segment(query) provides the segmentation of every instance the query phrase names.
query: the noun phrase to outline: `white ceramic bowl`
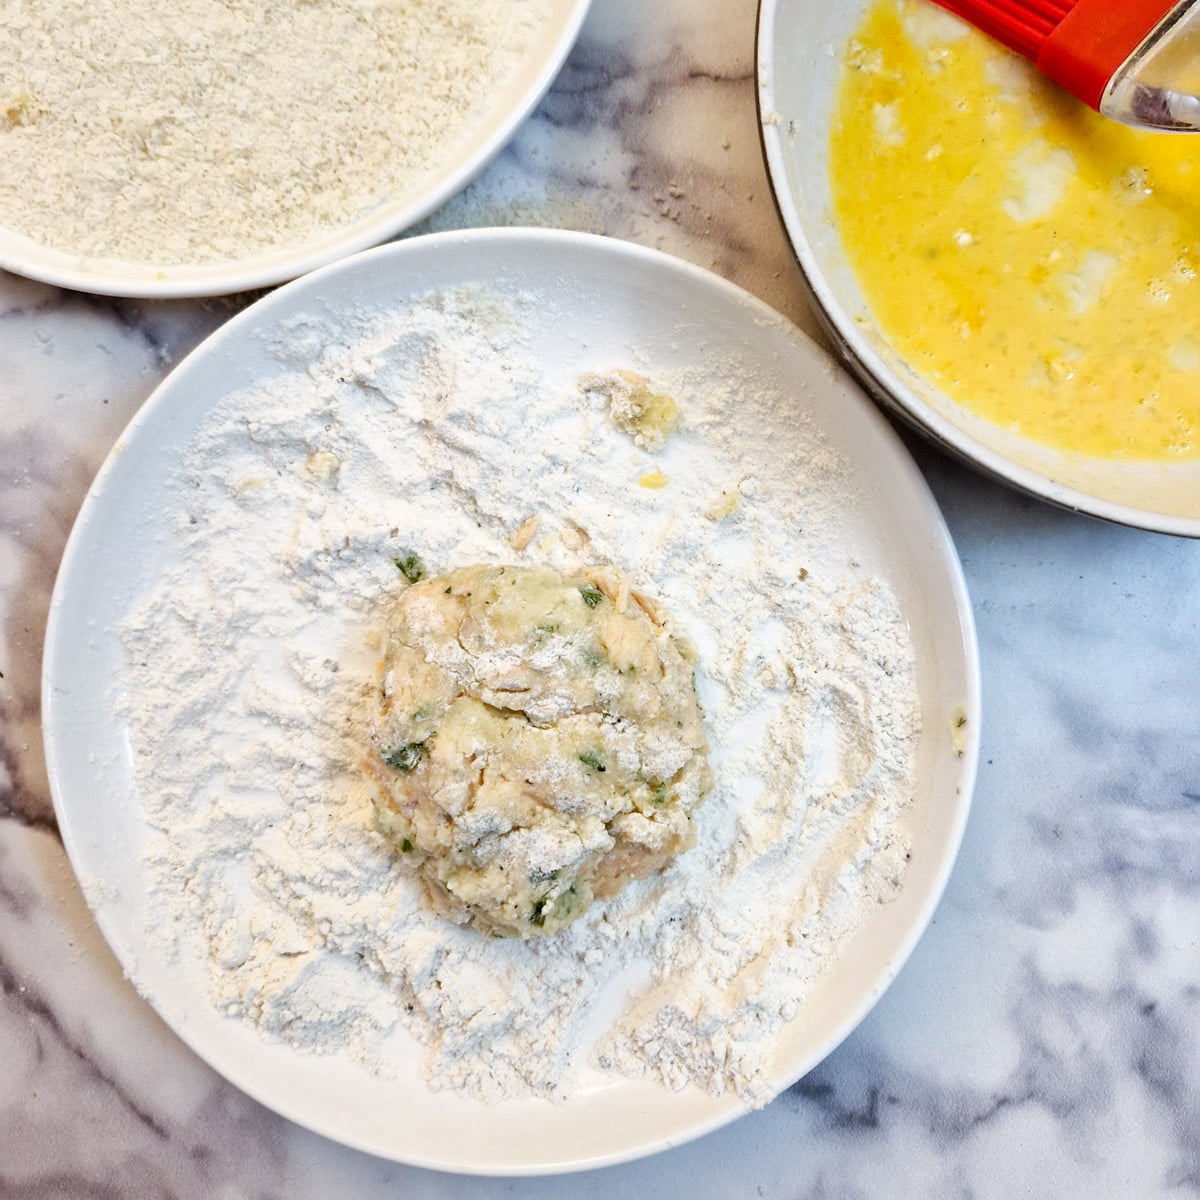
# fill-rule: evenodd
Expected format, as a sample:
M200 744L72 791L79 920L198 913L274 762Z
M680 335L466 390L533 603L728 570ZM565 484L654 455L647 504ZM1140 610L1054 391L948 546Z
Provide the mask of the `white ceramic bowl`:
M269 348L304 314L319 311L325 321L470 283L529 298L539 319L528 328L533 351L567 381L601 362L637 361L650 376L730 355L752 366L748 381L795 395L796 420L808 422L848 464L847 491L838 490L837 558L889 581L911 629L922 718L913 800L900 822L912 854L899 896L872 909L780 1037L768 1084L780 1091L818 1063L855 1027L894 978L928 922L948 877L966 820L977 760L980 705L977 652L970 606L955 551L929 490L893 429L822 350L759 300L706 271L633 244L581 234L515 229L467 231L410 239L355 256L279 289L232 320L183 361L144 405L101 470L82 507L67 547L52 600L44 654L44 727L49 776L63 839L96 919L130 977L177 1034L226 1077L271 1108L326 1135L382 1156L442 1169L499 1174L560 1171L602 1165L664 1149L735 1119L747 1110L738 1098L601 1075L563 1104L521 1099L494 1105L428 1089L415 1062L396 1078L375 1078L347 1057L303 1055L212 1009L194 963L168 964L141 931L149 894L142 852L150 836L133 774L128 725L113 700L130 683L119 628L159 578L179 562L177 464L207 413L224 398L287 369ZM957 742L950 727L959 712L967 721Z
M546 17L521 57L478 113L471 128L447 144L441 162L409 188L346 227L299 244L288 244L242 259L200 264L142 264L90 259L54 249L0 226L0 269L67 288L108 295L150 298L213 296L273 286L358 251L375 246L409 229L463 189L505 145L550 87L573 46L588 11L590 0L550 0Z
M1101 518L1166 533L1200 538L1200 461L1177 463L1126 462L1054 450L1014 434L965 410L910 367L878 329L844 254L831 211L828 159L829 127L844 45L874 0L841 0L817 5L808 0L760 0L757 61L759 115L766 160L779 211L809 287L817 315L852 371L878 401L943 446L985 471L1047 501Z

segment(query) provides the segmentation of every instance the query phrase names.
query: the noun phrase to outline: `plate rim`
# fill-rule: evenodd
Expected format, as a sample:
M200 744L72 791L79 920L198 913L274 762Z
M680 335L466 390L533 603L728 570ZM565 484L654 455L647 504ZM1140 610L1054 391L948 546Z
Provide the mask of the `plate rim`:
M631 260L640 269L676 271L698 287L722 291L838 370L838 364L822 347L760 298L715 273L657 249L600 235L534 227L506 227L447 231L410 238L344 258L283 286L235 315L182 358L140 406L104 460L75 517L56 576L49 609L42 658L43 736L48 779L63 842L77 880L85 877L75 831L64 810L53 664L65 635L61 627L62 602L110 476L118 470L124 447L160 407L170 402L170 381L194 356L219 352L226 340L237 336L242 324L257 321L260 308L300 290L312 289L315 297L329 276L361 270L363 263L437 251L440 245L459 246L491 242L530 242L539 253L550 253L552 247L580 247ZM979 759L981 699L979 651L973 612L961 562L935 497L906 447L880 411L865 397L856 396L864 418L877 427L919 498L929 523L924 530L945 568L957 621L954 656L960 657L965 685L964 707L977 718L968 725L957 772L957 798L945 837L945 849L929 887L905 933L872 976L873 982L835 1027L830 1037L782 1081L771 1075L768 1083L774 1097L821 1062L860 1024L895 979L927 929L955 866L969 815ZM691 1124L683 1135L654 1138L622 1149L514 1165L506 1160L464 1164L437 1157L383 1150L377 1144L328 1129L222 1067L217 1068L191 1038L186 1022L174 1019L134 985L157 1018L194 1053L232 1085L279 1115L340 1144L396 1162L466 1175L521 1177L587 1170L632 1161L692 1141L730 1123L752 1110L735 1096L721 1097L711 1118ZM85 887L84 898L106 942L125 968L110 921Z

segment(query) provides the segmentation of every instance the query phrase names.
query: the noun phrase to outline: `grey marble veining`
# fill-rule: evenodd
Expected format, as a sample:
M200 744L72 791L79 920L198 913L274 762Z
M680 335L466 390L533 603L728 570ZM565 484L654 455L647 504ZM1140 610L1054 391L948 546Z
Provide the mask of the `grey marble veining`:
M89 915L57 836L40 742L40 653L50 593L68 531L95 470L150 390L184 353L246 301L142 303L81 296L0 275L0 1197L646 1196L816 1198L1197 1197L1200 1186L1200 544L1102 525L1011 493L911 441L959 546L976 610L984 676L983 754L972 816L946 898L907 967L864 1023L830 1058L769 1106L697 1142L640 1162L573 1177L525 1181L467 1180L390 1164L332 1144L266 1111L223 1081L181 1044L129 986ZM732 278L814 332L762 169L754 105L752 4L597 0L582 38L554 89L514 141L474 185L426 222L428 230L487 223L561 224L655 245Z
M172 303L151 305L74 295L8 275L0 275L0 343L3 347L0 395L4 418L0 425L0 583L5 645L0 711L4 726L0 763L8 777L0 794L0 812L12 812L33 823L47 824L53 821L40 744L38 695L42 633L58 561L81 501L111 445L167 369L233 311L235 302L223 300L187 305Z

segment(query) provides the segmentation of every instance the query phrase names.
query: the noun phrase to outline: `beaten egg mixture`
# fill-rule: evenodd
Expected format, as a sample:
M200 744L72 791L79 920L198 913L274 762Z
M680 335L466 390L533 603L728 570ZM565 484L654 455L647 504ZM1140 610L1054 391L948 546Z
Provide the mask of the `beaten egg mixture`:
M925 0L879 0L848 45L832 130L830 165L834 212L847 256L880 329L915 368L965 408L1039 443L1117 459L1200 458L1200 137L1138 132L1103 118L1040 77L1032 66Z

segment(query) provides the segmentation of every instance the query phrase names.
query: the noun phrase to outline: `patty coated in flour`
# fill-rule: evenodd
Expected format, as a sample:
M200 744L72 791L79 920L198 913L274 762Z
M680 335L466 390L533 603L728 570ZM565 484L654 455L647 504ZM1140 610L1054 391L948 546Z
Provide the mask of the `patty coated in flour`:
M612 897L629 881L660 870L693 843L692 811L711 786L705 737L687 649L671 635L656 607L614 570L597 569L574 575L533 567L470 566L415 583L404 591L390 616L369 769L379 785L378 826L419 873L434 907L452 920L496 936L528 937L554 933L581 915L594 900Z

